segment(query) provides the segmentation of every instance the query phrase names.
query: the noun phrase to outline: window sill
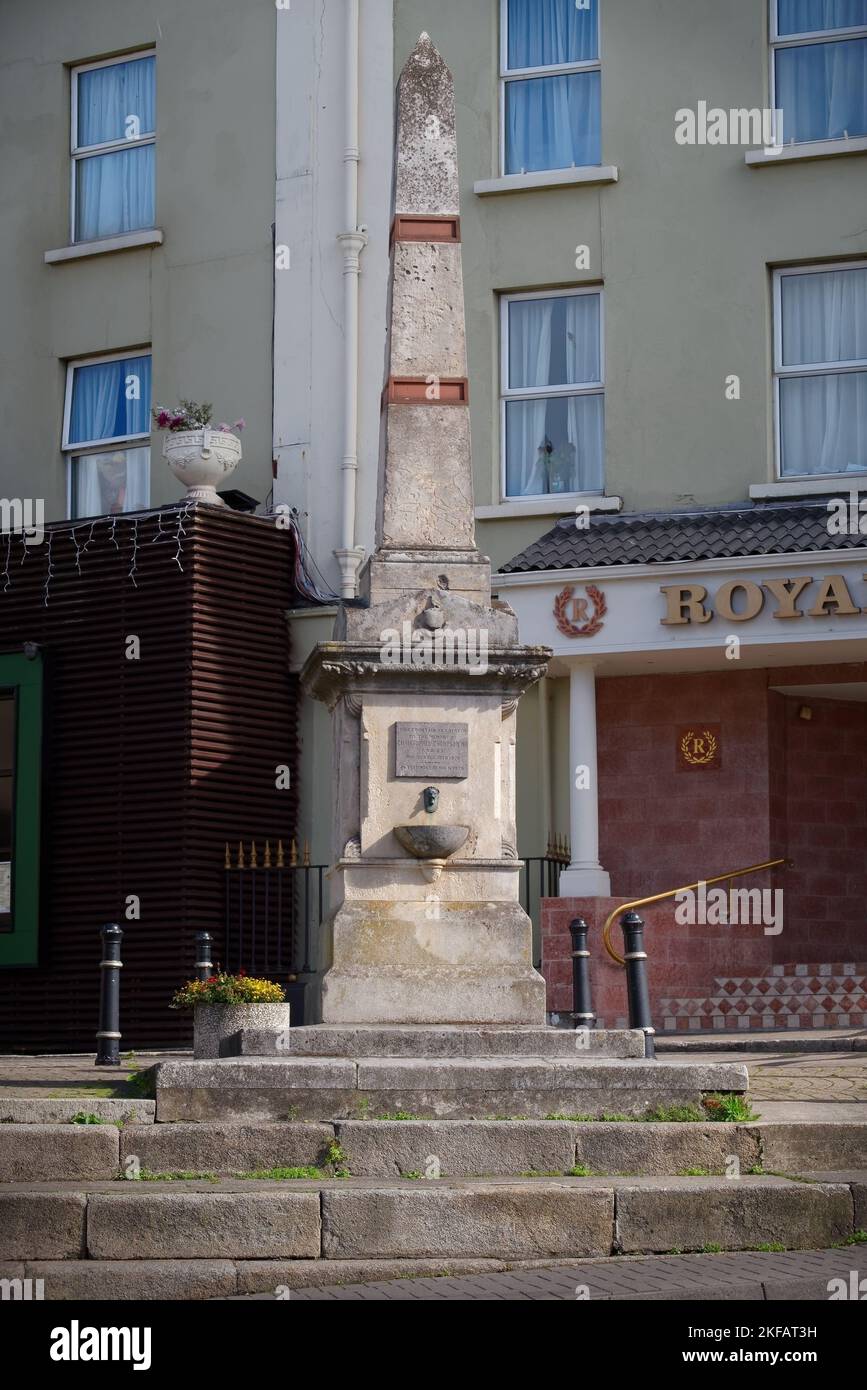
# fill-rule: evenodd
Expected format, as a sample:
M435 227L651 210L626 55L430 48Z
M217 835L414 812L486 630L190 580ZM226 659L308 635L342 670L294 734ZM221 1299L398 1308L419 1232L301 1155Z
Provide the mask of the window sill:
M598 494L575 494L568 497L509 500L493 505L476 506L475 511L476 520L487 520L545 516L574 515L580 506L587 507L590 512L618 512L622 510L623 498Z
M619 179L618 167L601 165L562 170L540 171L529 173L508 175L490 179L476 181L473 186L475 194L481 197L537 189L546 189L579 185L595 185L616 183Z
M110 237L81 242L49 251L44 252L44 263L53 264L136 248L161 245L164 239L162 230L158 228L148 228Z
M867 473L862 472L845 474L825 475L818 478L793 478L749 486L749 497L754 500L764 500L787 497L792 498L808 496L828 496L867 488Z
M867 137L811 142L784 146L777 152L774 148L750 150L745 153L745 162L750 167L755 168L800 161L810 161L825 158L832 158L867 152Z

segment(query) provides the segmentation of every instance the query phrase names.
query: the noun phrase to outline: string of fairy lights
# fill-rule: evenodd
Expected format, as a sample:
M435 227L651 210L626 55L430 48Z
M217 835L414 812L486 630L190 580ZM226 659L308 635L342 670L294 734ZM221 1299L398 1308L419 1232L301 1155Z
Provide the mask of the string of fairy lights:
M138 588L137 577L141 551L153 544L173 544L175 549L171 559L183 574L184 543L188 534L186 525L195 504L188 503L165 511L132 513L91 519L60 525L52 524L40 534L41 529L31 525L5 531L5 551L0 598L14 587L13 562L17 559L17 568L22 567L31 555L42 551L45 556L45 575L42 591L44 608L50 603L52 582L57 576L58 568L55 564L55 546L60 539L68 537L74 549L74 563L77 576L84 577L82 563L100 533L120 552L119 532L130 544L130 561L127 577L134 588ZM140 522L157 521L157 531L146 543L139 532ZM20 560L15 548L20 547Z
M155 544L175 545L172 560L183 574L184 543L188 535L186 524L198 503L188 502L164 510L117 514L58 524L53 522L45 528L28 523L0 532L0 543L5 536L5 552L0 580L0 600L13 586L14 560L20 568L30 555L42 551L45 555L45 576L42 588L44 608L50 603L52 582L59 576L59 565L55 565L55 548L60 539L69 538L73 548L73 561L77 577L84 578L87 553L100 537L111 543L117 552L121 551L119 536L125 536L130 548L130 560L127 578L134 588L138 588L137 577L141 552ZM278 507L276 511L265 513L260 519L276 523L280 529L291 532L294 541L292 575L296 593L315 603L326 605L339 602L338 596L331 590L305 544L296 508ZM142 536L140 524L156 521L156 532L147 543ZM16 545L21 551L17 560Z

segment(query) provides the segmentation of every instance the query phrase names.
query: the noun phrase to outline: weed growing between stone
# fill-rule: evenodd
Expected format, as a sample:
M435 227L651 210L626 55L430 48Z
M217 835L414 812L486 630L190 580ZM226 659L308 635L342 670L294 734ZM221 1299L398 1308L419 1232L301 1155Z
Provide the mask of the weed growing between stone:
M308 1179L313 1180L320 1180L327 1176L320 1168L312 1166L304 1167L275 1167L270 1169L256 1170L241 1173L236 1175L238 1178L250 1180L263 1180L284 1181Z
M202 1181L217 1183L221 1180L218 1175L212 1172L181 1171L161 1173L154 1173L142 1168L137 1180L145 1182Z

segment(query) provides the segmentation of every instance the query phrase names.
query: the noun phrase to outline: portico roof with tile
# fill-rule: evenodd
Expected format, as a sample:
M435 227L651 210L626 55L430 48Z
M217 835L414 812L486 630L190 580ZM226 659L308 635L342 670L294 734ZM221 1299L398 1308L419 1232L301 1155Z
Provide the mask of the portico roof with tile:
M722 508L671 512L648 512L625 515L593 515L585 528L576 524L575 516L561 518L551 530L502 567L504 574L642 564L658 564L728 558L850 549L863 546L865 538L858 530L840 536L829 523L836 519L829 509L829 499L823 500L736 505ZM841 502L849 508L847 495L837 496L837 511Z

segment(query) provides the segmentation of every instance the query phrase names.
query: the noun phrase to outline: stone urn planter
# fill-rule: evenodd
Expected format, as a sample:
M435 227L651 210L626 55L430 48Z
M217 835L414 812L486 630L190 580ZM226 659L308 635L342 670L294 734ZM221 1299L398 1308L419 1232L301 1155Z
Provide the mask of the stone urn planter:
M194 1059L218 1058L221 1054L220 1045L241 1029L247 1029L278 1033L288 1030L290 1025L290 1007L288 1003L243 1003L239 1004L197 1004L194 1009Z
M175 477L187 488L189 500L221 505L226 505L216 492L216 485L224 483L234 471L242 457L241 441L235 433L205 428L168 432L164 440L163 455Z

